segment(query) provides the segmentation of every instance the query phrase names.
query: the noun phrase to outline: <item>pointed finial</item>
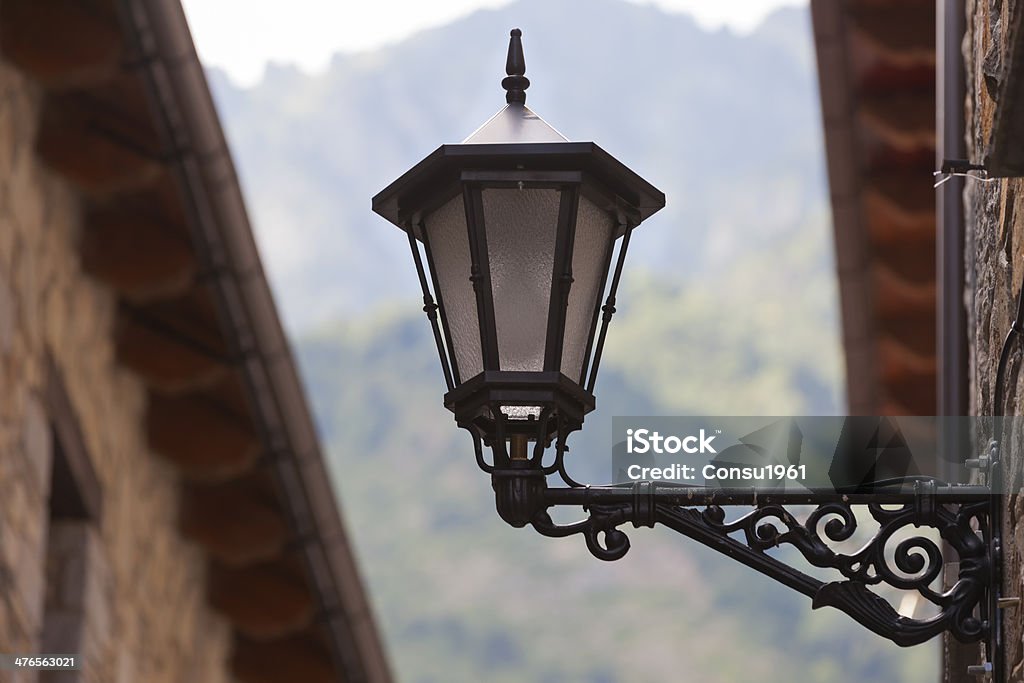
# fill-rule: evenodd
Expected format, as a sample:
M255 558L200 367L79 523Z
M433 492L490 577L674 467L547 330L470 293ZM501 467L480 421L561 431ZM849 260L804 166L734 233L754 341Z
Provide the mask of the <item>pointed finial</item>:
M529 87L530 83L529 79L525 77L526 65L521 39L522 33L520 29L516 28L511 31L506 66L507 77L503 79L501 85L506 91L506 99L507 103L517 102L525 105L526 97L525 90Z

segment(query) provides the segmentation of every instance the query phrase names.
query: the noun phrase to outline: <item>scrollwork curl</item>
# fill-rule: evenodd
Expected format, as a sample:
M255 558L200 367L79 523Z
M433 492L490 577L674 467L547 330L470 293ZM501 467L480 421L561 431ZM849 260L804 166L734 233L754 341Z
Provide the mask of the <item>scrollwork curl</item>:
M594 506L586 519L566 525L555 524L546 510L535 515L532 521L533 528L543 535L551 537L564 537L576 534L583 534L588 550L598 559L609 561L618 560L626 554L630 547L628 536L617 527L630 519L630 512L627 506Z

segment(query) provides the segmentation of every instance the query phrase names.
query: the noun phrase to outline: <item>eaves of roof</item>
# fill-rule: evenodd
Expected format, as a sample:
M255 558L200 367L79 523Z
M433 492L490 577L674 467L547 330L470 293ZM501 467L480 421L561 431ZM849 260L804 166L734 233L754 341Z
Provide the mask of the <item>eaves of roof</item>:
M208 601L232 623L236 636L232 673L239 681L332 681L388 683L391 673L331 485L307 402L259 258L234 166L179 0L10 0L0 4L0 43L3 55L39 84L44 96L35 152L80 194L83 219L81 253L84 270L116 292L119 305L116 335L119 362L140 377L150 393L146 427L151 449L176 465L182 478L181 531L208 553Z
M936 408L936 357L935 202L932 184L935 150L935 3L931 0L811 0L833 218L850 414L891 414L934 415Z

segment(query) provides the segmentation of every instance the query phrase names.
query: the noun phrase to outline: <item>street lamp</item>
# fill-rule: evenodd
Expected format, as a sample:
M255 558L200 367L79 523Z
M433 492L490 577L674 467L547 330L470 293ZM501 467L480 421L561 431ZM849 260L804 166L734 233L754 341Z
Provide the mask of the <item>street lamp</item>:
M592 142L570 142L525 106L527 80L520 31L512 30L504 80L507 105L461 144L443 145L373 198L373 210L407 233L448 390L443 401L473 438L477 464L492 477L498 514L509 524L557 537L581 534L595 557L612 561L626 554L630 541L618 527L663 524L759 571L812 598L814 607L835 606L868 628L900 645L914 645L946 631L963 641L987 640L990 653L999 650L999 505L992 502L999 468L991 466L989 486L950 485L923 477L873 485L870 491L763 492L752 489L706 488L647 481L625 486L583 486L565 470L566 440L594 407L593 390L631 232L666 203L663 194ZM913 527L935 529L959 560L959 579L951 590L939 594L930 587L943 567L942 554L933 540L921 534L890 544L896 532ZM923 620L902 616L872 589L883 585L916 592L936 606L939 614ZM783 544L793 547L814 567L836 570L843 578L826 583L766 552ZM844 554L833 546L851 538L858 525L857 505L871 516L880 529L859 551ZM548 509L564 505L583 507L589 516L573 525L554 524ZM727 521L725 506L752 506L746 515ZM785 505L816 505L812 513L797 516ZM548 486L555 474L568 486Z
M504 81L507 105L461 144L443 145L376 196L372 209L408 233L448 387L444 404L456 414L457 423L493 449L497 463L503 467L508 459L522 459L527 442L544 443L555 435L577 429L594 406L593 390L608 322L614 310L614 295L632 229L664 205L664 195L594 143L570 142L526 106L527 79L519 29L512 31ZM610 298L601 316L601 299L618 243ZM430 295L420 244L437 302Z

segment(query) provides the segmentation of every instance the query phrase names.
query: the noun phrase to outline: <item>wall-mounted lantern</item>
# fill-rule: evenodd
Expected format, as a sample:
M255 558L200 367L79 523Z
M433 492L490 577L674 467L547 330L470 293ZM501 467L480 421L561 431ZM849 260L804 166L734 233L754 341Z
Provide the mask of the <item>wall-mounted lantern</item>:
M871 490L764 493L752 489L706 488L647 481L629 485L583 486L565 470L566 440L595 406L593 389L632 230L666 204L664 194L592 142L570 142L525 106L527 80L520 31L512 30L504 81L507 105L461 144L443 145L373 198L373 210L407 233L448 389L443 401L473 438L477 463L492 479L498 514L515 527L530 525L546 536L583 535L592 554L607 561L625 555L630 541L618 527L663 524L812 598L814 607L837 607L874 632L907 647L948 631L962 641L986 640L990 654L999 652L999 504L993 504L995 486L951 485L925 478L871 486ZM948 592L932 588L944 565L941 550L928 535L911 535L892 546L895 533L921 527L936 531L959 560L959 579ZM938 613L924 620L902 616L874 590L881 586L917 591ZM783 545L794 547L811 566L836 570L841 578L826 582L789 565L767 551ZM834 546L851 538L858 525L857 507L867 511L880 528L857 552L843 554ZM553 524L548 509L564 505L582 507L589 516L573 525ZM725 507L752 506L746 514L728 521ZM815 505L810 513L792 514L785 505ZM998 678L992 654L984 668ZM556 475L566 486L548 485Z

